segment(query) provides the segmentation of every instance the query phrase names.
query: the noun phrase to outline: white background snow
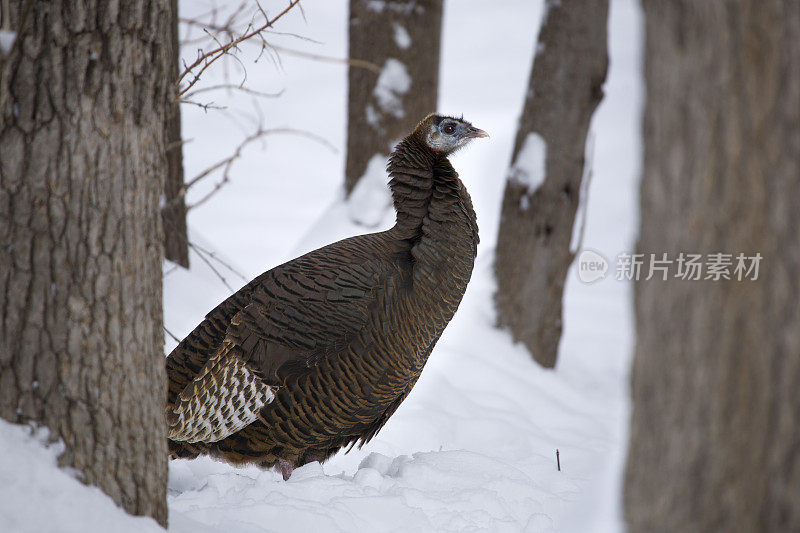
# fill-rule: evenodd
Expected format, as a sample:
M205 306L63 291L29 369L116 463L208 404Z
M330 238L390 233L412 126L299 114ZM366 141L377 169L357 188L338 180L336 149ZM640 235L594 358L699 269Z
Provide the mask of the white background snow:
M478 216L482 239L474 275L459 311L436 347L415 389L377 437L364 448L298 469L287 483L277 473L252 467L237 468L205 458L171 462L169 488L171 532L481 531L620 531L620 479L627 437L629 358L633 339L629 285L609 278L586 286L570 271L566 288L564 333L557 368L544 371L506 333L494 330L492 263L501 197L535 43L542 3L516 0L489 5L479 0L446 1L438 111L459 114L490 133L451 159L471 193ZM201 100L228 107L223 112L183 106L184 153L187 179L230 154L238 143L259 126L307 131L328 141L336 150L307 136L288 133L272 135L249 146L231 171L231 182L208 202L189 212L192 240L234 268L209 260L234 290L259 273L325 243L368 230L353 223L342 195L346 122L346 65L282 53L278 62L267 56L252 64L258 50L243 47L248 87L265 92L284 91L278 99L257 99L235 92L204 93ZM619 0L611 3L609 31L610 65L604 100L595 115L593 169L583 245L609 257L631 249L635 230L641 94L640 65L641 20L636 2ZM22 429L1 423L0 434L0 531L156 531L155 522L122 514L97 488L85 487L55 467L56 447L45 448ZM164 289L166 327L183 338L230 290L193 250L189 273L166 263ZM275 30L315 40L275 34L270 37L275 45L343 59L347 52L347 1L303 0L304 18L297 9L280 22ZM241 80L241 68L232 61L205 74L204 85ZM183 17L208 11L209 0L181 1ZM199 199L215 185L213 177L189 191L189 204ZM380 228L392 224L390 211L368 216ZM283 7L285 2L264 2L271 12ZM556 448L560 452L562 472L556 470ZM168 336L165 351L176 345Z

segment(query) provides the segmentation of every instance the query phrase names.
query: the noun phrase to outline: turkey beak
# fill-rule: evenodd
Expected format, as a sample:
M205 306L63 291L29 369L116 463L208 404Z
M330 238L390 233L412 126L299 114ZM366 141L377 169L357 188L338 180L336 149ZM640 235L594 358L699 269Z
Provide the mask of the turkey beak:
M470 127L467 133L468 137L473 138L480 138L489 137L489 134L482 130L477 128L471 127Z

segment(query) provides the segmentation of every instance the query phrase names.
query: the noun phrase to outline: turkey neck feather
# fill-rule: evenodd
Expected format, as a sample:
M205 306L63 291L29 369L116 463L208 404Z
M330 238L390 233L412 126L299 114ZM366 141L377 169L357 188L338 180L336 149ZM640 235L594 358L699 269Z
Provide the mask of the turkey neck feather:
M468 194L446 156L430 149L412 134L397 145L389 161L390 186L397 215L396 225L389 232L395 239L410 241L412 255L419 268L417 274L424 272L427 279L431 281L445 280L454 268L459 271L464 267L466 272L457 272L469 277L476 253L478 239L476 217Z
M390 178L390 187L397 218L393 232L398 238L403 239L415 240L419 237L422 224L429 207L434 179L434 167L437 161L436 154L421 145L412 137L408 137L398 144L390 158L388 167Z

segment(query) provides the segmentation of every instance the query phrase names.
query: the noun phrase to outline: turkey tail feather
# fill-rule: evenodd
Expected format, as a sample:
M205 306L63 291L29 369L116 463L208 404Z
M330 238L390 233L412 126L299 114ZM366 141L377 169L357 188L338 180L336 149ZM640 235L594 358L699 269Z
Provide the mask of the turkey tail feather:
M226 342L220 350L208 361L195 379L182 391L174 405L167 407L166 415L170 439L189 443L202 442L209 443L219 441L249 425L256 420L262 407L275 399L273 388L268 385L254 372L250 370L242 359L231 352L232 344Z

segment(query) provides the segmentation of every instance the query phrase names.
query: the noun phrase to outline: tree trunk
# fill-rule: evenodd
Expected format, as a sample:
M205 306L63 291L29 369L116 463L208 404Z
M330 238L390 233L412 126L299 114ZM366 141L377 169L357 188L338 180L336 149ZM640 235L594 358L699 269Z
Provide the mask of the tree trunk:
M570 243L583 178L585 141L593 112L602 99L608 61L606 32L608 0L547 0L522 115L519 125L504 193L494 267L497 284L495 299L498 326L508 328L515 341L523 342L537 362L546 367L555 365L562 328L562 295L567 271L573 259Z
M686 281L677 279L641 281L635 285L636 346L632 376L633 408L629 454L625 479L625 513L631 531L800 531L800 387L800 254L798 248L800 181L800 2L776 0L748 0L709 2L646 0L644 6L646 29L645 77L647 96L644 124L644 154L639 251L645 253L733 254L734 266L738 253L763 256L757 278Z
M366 61L376 66L379 71L351 64L348 76L348 137L345 179L345 189L348 196L368 169L374 169L377 185L386 188L386 207L391 201L386 185L385 168L388 157L395 144L425 116L436 110L438 91L442 0L396 0L389 2L376 2L368 0L351 0L349 20L349 57L353 60Z
M78 2L34 1L31 15L9 59L8 84L0 88L4 105L0 111L0 299L3 308L0 329L0 416L12 422L44 424L66 446L60 462L77 469L84 481L100 487L130 513L148 515L165 525L167 461L164 415L165 381L163 351L161 274L163 253L159 205L166 169L163 127L173 69L166 51L168 1L133 0L116 4L99 0ZM12 0L12 26L18 28L20 10L27 2Z
M165 124L167 172L164 189L164 206L161 213L164 233L164 249L166 258L186 268L189 268L189 252L186 219L186 208L184 194L184 171L183 167L180 104L177 94L173 94L167 106ZM168 44L170 52L170 81L177 80L180 73L180 49L178 31L178 0L169 0L170 15L169 20L169 40Z

